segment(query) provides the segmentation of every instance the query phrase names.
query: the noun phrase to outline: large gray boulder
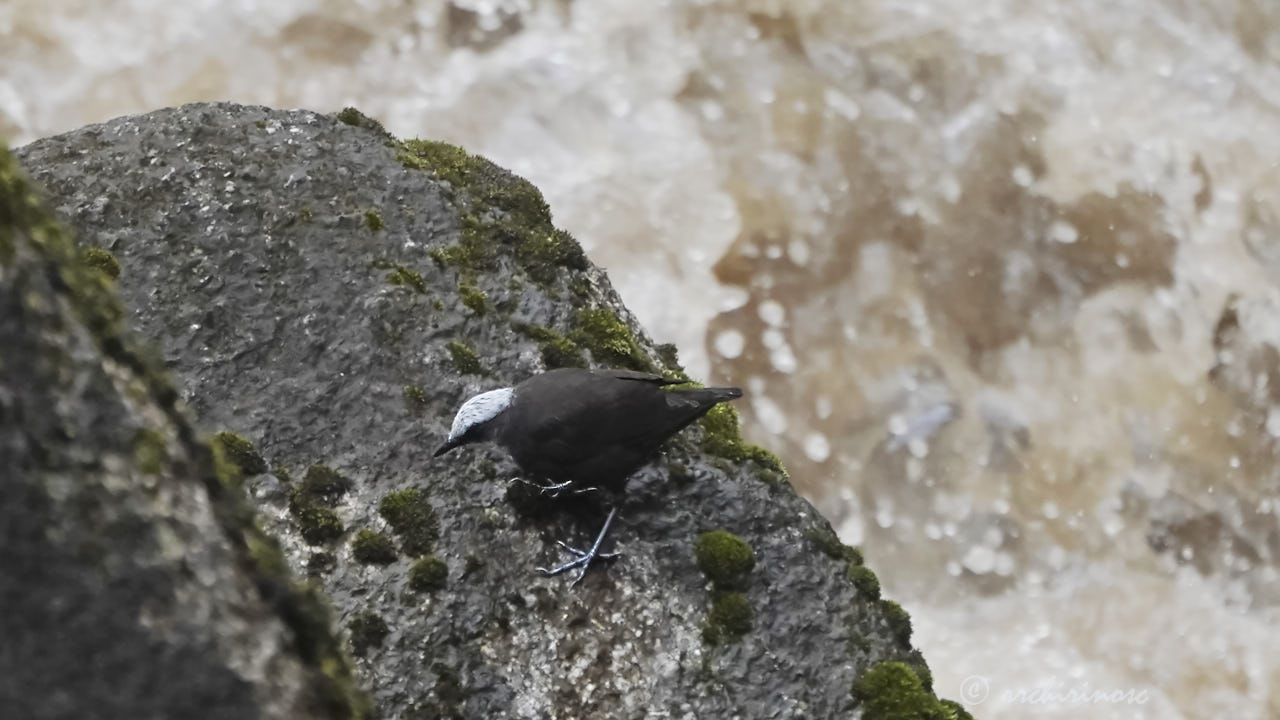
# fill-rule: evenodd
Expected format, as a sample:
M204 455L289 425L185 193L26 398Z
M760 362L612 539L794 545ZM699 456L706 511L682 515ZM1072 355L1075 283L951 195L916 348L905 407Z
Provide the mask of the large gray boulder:
M315 577L331 598L379 717L591 718L684 717L845 717L859 709L868 717L955 717L963 711L933 698L925 663L909 644L910 622L897 605L880 599L876 578L789 485L775 457L740 440L734 413L719 410L669 444L664 456L633 478L612 534L623 559L592 571L578 588L534 570L563 560L555 539L590 540L604 515L599 502L531 499L502 452L483 446L432 459L459 402L478 391L514 383L548 367L577 364L636 368L681 376L672 347L655 347L621 305L603 272L587 262L573 237L556 229L536 187L448 144L397 140L354 110L332 115L204 103L125 118L30 144L17 154L85 247L101 248L119 260L118 287L133 327L154 342L203 429L224 434L221 443L240 466L262 526L279 539L292 570Z
M292 579L273 540L254 525L236 472L202 441L177 404L178 394L161 369L123 331L124 310L105 276L79 262L69 241L6 150L0 151L0 717L27 720L105 718L347 718L361 713L367 704L358 692L340 639L332 633L324 598Z

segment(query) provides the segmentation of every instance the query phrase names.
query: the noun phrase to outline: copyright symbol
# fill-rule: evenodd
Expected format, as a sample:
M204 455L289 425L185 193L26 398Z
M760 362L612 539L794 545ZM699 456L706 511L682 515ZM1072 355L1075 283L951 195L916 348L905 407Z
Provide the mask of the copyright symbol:
M971 675L964 680L960 686L960 695L964 703L971 705L977 705L982 703L987 699L989 692L989 683L986 677L978 675Z

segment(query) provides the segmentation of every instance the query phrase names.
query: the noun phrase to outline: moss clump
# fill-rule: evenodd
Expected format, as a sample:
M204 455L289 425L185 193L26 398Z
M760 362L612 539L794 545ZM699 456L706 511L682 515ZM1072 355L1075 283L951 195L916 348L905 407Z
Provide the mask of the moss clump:
M630 329L622 322L614 312L606 308L590 308L579 310L575 316L572 334L574 340L591 351L593 358L600 363L612 366L644 371L652 370L652 365L641 352Z
M97 247L90 247L83 250L80 255L80 260L85 266L95 269L113 280L118 279L121 273L121 267L115 256L108 251Z
M881 590L879 581L875 574L867 567L860 565L850 565L847 569L847 576L861 595L872 600L879 600Z
M369 210L364 213L365 223L368 228L372 231L379 231L384 228L384 224L381 214L376 210Z
M718 591L712 595L712 603L703 632L704 641L711 645L715 645L741 637L751 630L753 623L753 610L745 594L737 592Z
M381 617L371 611L364 611L353 616L347 625L350 635L351 645L353 654L359 657L364 657L369 649L379 647L389 633L389 629Z
M421 558L410 567L408 584L411 590L418 592L429 592L442 589L447 585L448 568L445 562L436 556L429 555Z
M439 522L435 511L428 501L425 494L419 488L409 488L388 494L379 503L379 513L391 526L400 539L402 551L411 556L422 556L430 553L439 535Z
M942 699L938 702L942 710L944 720L974 720L973 716L959 703L955 701L947 699Z
M481 374L483 369L476 351L469 345L461 341L451 341L446 346L456 369L462 374Z
M462 304L478 315L484 315L488 309L487 295L477 287L473 285L465 283L459 283L458 287Z
M927 689L921 679L907 664L896 661L885 661L874 666L854 681L851 691L855 701L862 711L862 717L872 720L948 720L968 717L968 713L954 703L939 700ZM956 709L965 715L956 715Z
M425 294L427 290L426 284L422 275L418 272L403 266L396 265L387 277L387 281L390 285L407 287L411 288L420 294Z
M586 258L579 243L568 233L562 230L553 230L549 232L531 232L517 239L515 246L515 255L517 260L535 282L547 284L555 280L561 267L583 271L587 266Z
M863 565L863 557L860 551L855 547L844 545L830 525L824 523L806 531L806 535L814 544L817 549L832 559L849 563L855 565Z
M531 228L541 225L550 226L550 212L539 190L530 183L513 175L482 157L469 154L459 147L442 142L415 139L402 142L398 158L405 167L432 172L439 179L449 183L455 192L462 191L472 203L483 209L498 209L510 214L512 218Z
M349 481L326 465L316 464L308 468L303 480L290 490L289 509L297 522L304 540L310 545L319 545L335 540L342 535L345 529L343 524L332 509L350 487Z
M403 395L407 406L411 412L416 413L421 412L428 402L423 388L417 385L407 385L403 387Z
M135 434L133 442L134 455L138 467L143 473L153 475L161 473L164 463L168 457L168 452L165 439L158 431L150 428L142 428Z
M737 536L722 529L701 534L695 544L695 555L700 569L716 586L726 588L740 585L755 566L755 554L751 547Z
M321 506L308 506L293 511L293 515L298 523L300 532L305 542L311 545L322 545L337 539L342 535L345 530L343 523L332 509Z
M325 551L317 551L310 555L306 564L306 568L308 575L315 576L323 575L332 571L336 566L336 558L333 553Z
M268 466L251 442L239 434L225 431L215 435L213 441L219 444L227 459L236 465L244 475L251 476L267 472Z
M361 529L351 543L353 555L356 560L364 564L388 565L396 560L396 554L394 546L386 536L368 529Z
M880 604L881 610L893 636L903 644L909 644L912 633L912 626L909 614L896 602L889 600L882 600Z
M338 120L348 125L359 127L367 118L356 108L348 106L339 111L336 116Z
M298 218L304 223L308 224L314 221L314 211L308 206L303 205L298 212Z
M565 367L585 367L586 364L578 344L543 326L516 322L512 325L516 331L537 342L543 362L547 369L553 369Z
M351 484L349 480L327 465L321 464L313 464L306 471L303 481L294 491L295 498L305 496L306 500L330 506L335 505L350 488Z
M714 407L699 421L704 430L703 451L737 462L749 460L766 469L778 473L785 478L788 474L777 456L765 449L745 442L741 437L739 417L736 410L728 404L721 404Z

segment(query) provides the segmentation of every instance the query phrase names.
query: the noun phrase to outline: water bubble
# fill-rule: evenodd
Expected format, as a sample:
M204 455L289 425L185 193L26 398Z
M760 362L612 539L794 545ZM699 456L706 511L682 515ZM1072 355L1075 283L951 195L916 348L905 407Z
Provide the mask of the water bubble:
M761 342L768 350L776 350L786 346L786 337L781 331L774 329L767 329L761 335Z
M1280 408L1274 406L1269 409L1265 425L1267 433L1274 438L1280 438Z
M730 359L738 358L742 353L745 347L745 339L742 333L737 330L731 329L727 329L717 334L714 341L714 346L717 353L723 357Z
M995 553L991 548L980 545L969 548L962 561L965 568L976 574L985 574L989 573L994 569L996 560Z
M785 322L786 314L784 306L775 300L770 299L761 302L758 308L759 317L766 323L772 326L780 326Z
M1062 220L1055 220L1051 225L1049 231L1049 238L1056 242L1064 244L1074 244L1078 239L1078 231L1075 226Z
M827 419L832 415L833 409L833 404L831 398L826 395L819 395L815 400L815 412L820 419Z
M784 344L770 352L770 359L772 366L779 372L785 374L794 373L798 366L798 363L790 345Z
M788 257L794 264L802 266L808 263L810 256L810 249L808 244L803 240L797 238L792 240L788 245L787 250Z
M1046 501L1042 507L1042 513L1045 518L1051 520L1058 518L1060 514L1060 510L1057 504L1051 501Z
M814 462L824 462L830 457L830 445L826 436L819 432L812 432L806 438L804 444L804 449L807 457Z
M1027 166L1019 164L1013 169L1011 175L1013 182L1020 187L1026 188L1032 184L1034 177L1030 169Z
M788 425L786 416L778 405L764 394L752 394L752 407L757 419L768 433L779 435L786 432Z

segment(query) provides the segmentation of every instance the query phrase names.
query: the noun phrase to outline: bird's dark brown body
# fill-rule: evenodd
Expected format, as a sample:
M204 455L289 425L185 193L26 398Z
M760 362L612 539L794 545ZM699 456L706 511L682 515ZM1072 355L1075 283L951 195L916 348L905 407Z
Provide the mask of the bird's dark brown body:
M526 474L553 481L616 488L658 450L662 443L710 410L715 404L741 396L737 388L664 389L678 382L650 374L620 370L589 370L566 368L537 375L516 386L511 406L496 420L492 439L504 447Z

